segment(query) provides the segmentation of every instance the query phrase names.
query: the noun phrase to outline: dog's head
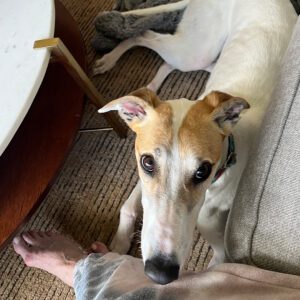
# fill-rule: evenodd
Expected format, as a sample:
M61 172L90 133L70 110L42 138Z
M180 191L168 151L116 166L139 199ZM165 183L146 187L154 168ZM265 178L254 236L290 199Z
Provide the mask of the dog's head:
M145 271L154 281L163 284L178 278L179 269L184 263L189 253L198 215L204 200L206 191L210 185L217 170L222 153L223 142L226 136L231 133L233 126L238 122L241 111L250 107L246 101L220 92L212 92L201 101L191 101L184 99L161 101L156 94L147 89L141 89L129 95L113 101L99 111L103 112L117 110L122 118L136 134L135 152L142 186L143 224L141 245L143 258L145 265Z

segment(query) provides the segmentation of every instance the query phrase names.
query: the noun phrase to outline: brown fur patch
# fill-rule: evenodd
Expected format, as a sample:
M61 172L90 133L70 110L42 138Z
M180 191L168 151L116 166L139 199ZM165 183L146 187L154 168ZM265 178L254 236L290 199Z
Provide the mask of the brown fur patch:
M249 109L250 107L249 103L243 98L235 97L225 93L217 91L213 91L205 97L204 102L213 107L214 109L211 115L212 118L218 126L224 135L229 135L232 131L233 127L237 122L239 118L240 113L245 109Z
M144 123L143 125L136 128L137 137L136 140L136 149L139 154L146 153L150 153L154 155L155 149L160 146L164 147L169 148L171 147L173 131L172 133L172 119L173 115L171 106L167 103L161 102L159 106L155 108L150 120Z
M233 96L229 95L229 94L217 91L213 91L205 97L203 101L214 108L215 108L220 105L220 104L233 98Z
M183 121L178 133L179 137L181 153L182 157L190 154L188 153L193 153L197 155L201 160L207 160L214 164L218 161L221 155L222 148L222 144L224 137L220 133L210 116L213 111L213 107L205 101L200 101L191 107Z
M129 94L138 97L142 99L148 103L150 105L154 107L154 108L159 106L161 103L161 101L159 97L151 90L147 88L141 88L137 90L136 90Z
M161 102L159 106L154 109L155 113L151 115L151 119L142 126L139 126L136 130L137 135L135 143L135 149L138 167L140 176L142 180L148 184L144 187L147 191L148 195L152 195L152 199L156 199L158 200L161 198L154 196L164 191L165 187L165 178L168 174L164 174L164 169L160 168L155 170L155 176L150 179L149 175L145 174L140 165L140 159L141 155L146 154L151 154L157 160L161 156L157 154L159 148L165 148L168 152L172 146L173 134L172 127L173 119L173 115L171 106L167 103Z

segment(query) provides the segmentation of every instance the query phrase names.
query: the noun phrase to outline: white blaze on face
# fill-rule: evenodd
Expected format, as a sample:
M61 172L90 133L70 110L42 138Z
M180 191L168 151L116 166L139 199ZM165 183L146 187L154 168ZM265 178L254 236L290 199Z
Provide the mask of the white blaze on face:
M193 156L183 157L180 154L180 147L178 133L184 119L187 113L190 109L195 103L186 99L178 99L180 100L167 101L172 108L173 115L172 119L173 119L172 127L173 135L173 141L170 156L168 159L169 164L171 165L169 177L170 179L170 191L172 194L172 198L176 198L178 195L178 189L184 181L184 173L186 169L190 167L194 167L195 163L195 158Z

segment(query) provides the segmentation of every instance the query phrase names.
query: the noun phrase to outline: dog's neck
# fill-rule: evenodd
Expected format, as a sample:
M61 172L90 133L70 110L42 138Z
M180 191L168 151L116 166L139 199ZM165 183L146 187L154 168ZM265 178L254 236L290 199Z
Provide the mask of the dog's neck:
M222 151L222 155L220 161L219 159L218 167L217 171L213 179L212 183L216 182L223 174L226 170L236 163L236 162L235 141L233 135L229 135L224 141Z

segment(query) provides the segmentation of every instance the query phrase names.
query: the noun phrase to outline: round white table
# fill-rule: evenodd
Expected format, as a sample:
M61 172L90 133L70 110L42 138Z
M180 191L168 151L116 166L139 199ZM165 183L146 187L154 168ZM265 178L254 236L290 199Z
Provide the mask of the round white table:
M64 65L54 60L49 60L50 52L47 48L33 49L35 40L53 38L53 34L63 40L79 65L85 70L86 65L84 44L77 25L64 6L57 0L0 0L0 82L1 86L0 107L0 147L1 151L0 160L0 249L6 246L42 201L55 177L58 173L70 149L77 134L83 110L84 92L67 71Z
M33 49L34 40L53 37L55 20L54 0L0 0L0 84L1 88L0 107L0 156L1 156L22 122L30 107L35 97L43 79L49 62L50 55L48 49Z

